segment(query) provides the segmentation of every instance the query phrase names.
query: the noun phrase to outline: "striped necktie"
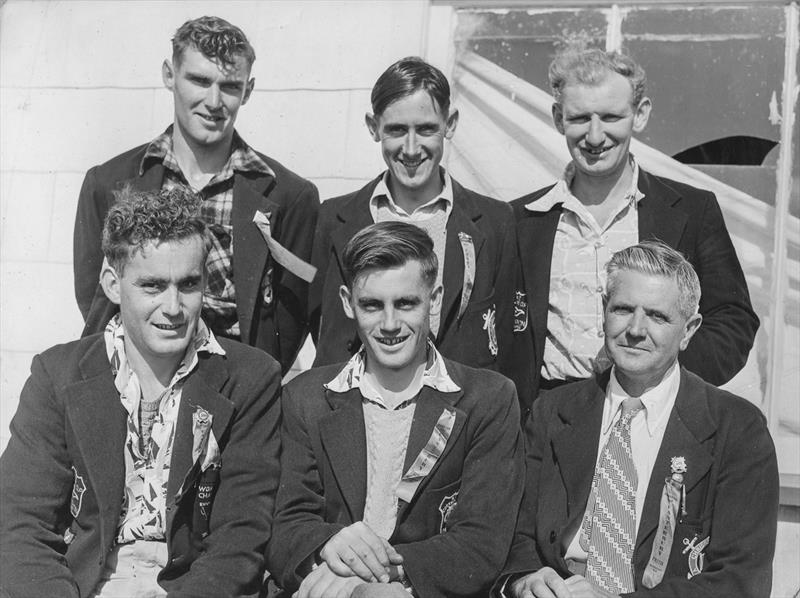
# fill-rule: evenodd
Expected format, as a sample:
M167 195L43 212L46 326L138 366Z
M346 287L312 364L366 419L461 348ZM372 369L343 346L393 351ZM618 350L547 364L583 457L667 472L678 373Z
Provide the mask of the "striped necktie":
M604 448L593 479L592 487L581 531L581 545L587 552L586 577L591 583L612 593L617 594L634 590L632 559L636 535L636 492L638 479L631 452L630 425L633 418L644 406L639 398L628 398L622 402L622 413Z

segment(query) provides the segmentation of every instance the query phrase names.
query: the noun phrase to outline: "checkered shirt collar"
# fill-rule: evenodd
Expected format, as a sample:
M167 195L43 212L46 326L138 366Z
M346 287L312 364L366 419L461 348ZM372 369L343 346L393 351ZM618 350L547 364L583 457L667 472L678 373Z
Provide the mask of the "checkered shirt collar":
M261 173L275 177L275 173L241 137L234 129L231 155L220 173L215 176L216 181L226 180L232 176L234 172L248 172ZM170 125L165 131L151 142L146 149L139 168L139 176L143 175L148 160L158 160L166 167L176 173L182 173L172 149L173 141L172 135L174 125Z

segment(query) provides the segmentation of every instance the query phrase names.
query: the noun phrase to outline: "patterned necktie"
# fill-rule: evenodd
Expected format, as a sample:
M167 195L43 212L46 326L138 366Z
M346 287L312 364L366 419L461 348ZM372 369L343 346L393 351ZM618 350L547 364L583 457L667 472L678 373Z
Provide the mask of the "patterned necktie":
M593 478L592 487L581 530L580 544L587 552L586 575L591 583L612 593L617 594L634 590L632 559L636 536L635 503L638 479L631 453L630 426L632 419L644 406L639 398L628 398L622 402L622 413L604 448Z

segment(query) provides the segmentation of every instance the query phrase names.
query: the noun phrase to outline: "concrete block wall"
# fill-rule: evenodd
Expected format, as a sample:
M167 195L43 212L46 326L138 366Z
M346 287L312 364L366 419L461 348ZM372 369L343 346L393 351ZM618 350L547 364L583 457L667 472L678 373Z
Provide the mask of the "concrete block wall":
M384 164L363 123L372 85L384 68L402 56L426 53L430 8L427 0L364 1L139 1L8 1L0 5L0 450L8 440L8 427L34 355L51 345L78 337L83 326L72 292L72 233L78 192L86 169L159 134L172 121L172 100L161 81L161 63L171 52L170 37L185 20L206 14L220 15L245 30L258 55L252 73L257 82L249 103L240 110L236 128L250 144L315 182L323 199L356 189L379 172Z

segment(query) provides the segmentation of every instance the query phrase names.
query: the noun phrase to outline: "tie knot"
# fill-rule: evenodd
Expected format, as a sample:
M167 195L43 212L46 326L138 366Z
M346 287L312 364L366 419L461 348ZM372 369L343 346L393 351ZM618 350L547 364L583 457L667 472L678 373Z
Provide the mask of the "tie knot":
M644 408L642 401L638 398L631 397L623 400L621 408L622 410L621 419L626 419L631 420L635 416L637 412Z

